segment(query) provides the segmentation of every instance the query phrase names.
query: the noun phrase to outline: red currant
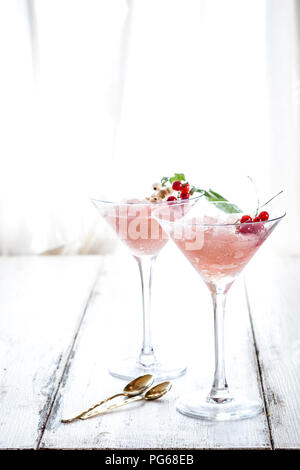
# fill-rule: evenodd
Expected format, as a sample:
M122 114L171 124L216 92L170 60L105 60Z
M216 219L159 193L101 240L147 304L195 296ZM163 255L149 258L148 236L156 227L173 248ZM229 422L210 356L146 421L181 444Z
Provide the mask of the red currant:
M180 198L183 199L188 199L190 196L189 192L184 192L182 191L180 195Z
M251 233L255 233L255 234L260 232L264 230L264 224L260 223L256 223L254 226L254 223L251 227L252 231Z
M175 201L178 199L174 196L169 196L167 199L167 201Z
M245 215L241 217L240 222L243 223L248 223L252 222L252 220L251 216L247 215Z
M261 221L267 221L269 218L269 213L265 211L263 211L258 215L260 216L258 216Z
M182 186L181 193L189 193L189 185L187 182L186 184Z
M260 223L248 223L250 222L243 224L239 229L240 233L247 234L256 234L261 231L264 230L264 224Z
M181 182L179 181L174 181L172 185L172 189L176 191L181 191L183 186Z

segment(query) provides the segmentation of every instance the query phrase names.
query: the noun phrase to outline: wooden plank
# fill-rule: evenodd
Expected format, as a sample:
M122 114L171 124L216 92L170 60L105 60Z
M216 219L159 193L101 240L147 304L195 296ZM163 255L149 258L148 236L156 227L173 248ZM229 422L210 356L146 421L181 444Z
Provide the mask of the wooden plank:
M79 334L76 350L66 378L62 384L41 442L42 448L72 448L87 449L110 448L270 448L268 424L264 414L252 419L229 423L212 423L188 418L176 412L175 401L182 392L202 387L209 388L213 373L213 336L212 307L208 291L193 269L170 243L159 257L154 278L153 304L154 345L164 345L159 352L160 357L168 349L185 355L190 367L186 376L173 382L173 390L160 401L137 403L129 408L116 411L108 415L83 422L63 424L59 421L63 417L69 417L105 397L121 390L126 383L108 376L107 367L112 356L120 357L122 353L137 352L141 325L140 299L138 294L139 284L137 268L126 252L107 258L107 272L98 285ZM248 390L250 396L254 398L260 394L256 361L243 286L239 283L233 287L228 300L228 310L226 330L227 339L228 379L238 389ZM183 273L180 277L175 273Z
M54 257L22 257L0 258L0 303L1 307L0 324L0 449L30 448L36 447L65 365L74 336L79 324L99 268L100 260L96 257Z
M270 425L274 448L300 448L300 403L299 399L300 389L300 317L299 313L300 299L299 281L300 277L300 257L281 257L269 256L265 254L249 272L247 278L247 287L253 325L260 360L261 370L265 392ZM257 277L257 272L261 273Z

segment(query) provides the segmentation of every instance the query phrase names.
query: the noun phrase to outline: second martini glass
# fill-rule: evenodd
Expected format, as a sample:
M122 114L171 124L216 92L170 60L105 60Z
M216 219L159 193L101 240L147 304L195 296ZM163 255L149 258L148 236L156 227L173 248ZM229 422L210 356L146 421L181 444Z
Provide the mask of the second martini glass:
M141 278L143 313L143 334L142 347L138 358L129 358L117 361L109 367L111 375L123 379L129 379L146 374L150 374L157 378L172 379L183 375L186 371L186 366L170 361L163 363L157 358L152 345L150 320L151 314L151 298L152 272L155 261L159 253L168 241L168 236L151 214L159 207L174 207L173 217L182 217L198 201L202 194L198 196L187 200L172 203L162 202L151 203L144 200L131 199L124 202L114 202L92 199L92 202L105 220L115 231L119 237L129 249L138 265Z
M206 201L202 204L203 200L195 207L197 214L192 215L192 211L181 219L169 220L164 211L156 211L155 216L172 239L203 279L211 293L214 310L215 362L215 370L213 382L210 392L201 391L193 393L181 398L177 405L177 410L188 416L211 420L232 420L253 417L262 411L262 401L250 401L245 390L245 397L235 397L230 394L225 373L224 338L224 318L226 297L229 290L235 280L249 261L275 228L286 213L277 209L272 212L273 217L265 222L240 223L241 213L229 214L230 210L229 203L224 201L210 203Z

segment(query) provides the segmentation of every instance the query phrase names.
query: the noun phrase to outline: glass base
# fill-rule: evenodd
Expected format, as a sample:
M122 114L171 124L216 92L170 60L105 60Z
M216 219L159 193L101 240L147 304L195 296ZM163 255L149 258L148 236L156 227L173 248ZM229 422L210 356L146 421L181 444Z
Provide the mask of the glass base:
M195 392L194 393L186 395L179 399L176 407L179 412L190 417L206 420L215 421L227 421L251 418L262 412L263 408L263 404L261 400L253 401L240 397L233 398L233 399L224 403L219 403L209 400L207 395Z
M138 363L134 357L113 362L109 368L109 373L113 376L121 379L128 380L133 379L139 376L147 374L151 374L156 379L163 379L168 380L177 378L185 374L187 369L186 366L182 366L175 364L160 362L147 366L142 366L144 365Z

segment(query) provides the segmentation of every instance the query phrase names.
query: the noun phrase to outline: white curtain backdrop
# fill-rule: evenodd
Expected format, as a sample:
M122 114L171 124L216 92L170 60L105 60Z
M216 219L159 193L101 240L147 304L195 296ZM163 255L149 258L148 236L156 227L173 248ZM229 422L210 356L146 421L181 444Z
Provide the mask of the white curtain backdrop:
M197 185L209 174L217 177L251 175L267 197L282 188L286 191L288 216L277 240L278 249L293 253L300 252L300 156L299 133L300 78L299 62L300 0L0 0L0 254L65 253L93 253L110 249L105 226L87 198L113 193L119 181L126 180L133 188L178 170L190 174Z

